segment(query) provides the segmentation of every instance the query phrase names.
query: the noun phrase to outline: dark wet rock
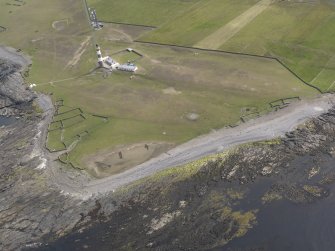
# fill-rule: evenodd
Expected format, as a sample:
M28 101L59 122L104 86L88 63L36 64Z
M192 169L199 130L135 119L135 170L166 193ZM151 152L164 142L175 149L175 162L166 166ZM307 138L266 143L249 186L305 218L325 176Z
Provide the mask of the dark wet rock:
M35 247L39 246L38 242L43 236L52 234L59 237L72 230L80 218L80 213L86 213L94 207L94 202L87 201L85 205L79 206L82 202L74 198L67 197L49 183L44 167L40 166L43 161L42 147L41 139L36 137L41 133L40 123L42 122L41 116L34 111L31 102L34 97L33 93L24 87L21 72L27 64L27 60L23 57L14 53L9 49L0 47L0 58L4 53L7 58L15 58L20 66L13 64L6 59L1 61L0 101L0 105L7 106L0 110L0 115L22 115L22 117L9 125L0 127L0 246L0 250L20 250L26 247ZM47 125L43 123L45 129Z
M61 247L65 250L80 250L85 244L88 250L94 250L96 244L102 250L223 250L226 244L242 236L257 223L257 210L264 210L261 205L268 205L279 200L285 200L296 205L309 205L322 201L330 195L328 185L335 183L334 170L320 167L325 159L330 158L335 151L335 110L331 110L328 114L323 115L319 118L313 119L295 131L289 133L281 140L248 144L237 148L224 158L219 158L201 167L197 173L183 180L173 181L176 176L164 177L158 181L147 182L132 189L132 195L122 201L113 213L109 214L103 209L107 199L100 200L101 208L96 204L94 213L84 214L82 223L79 228L74 228L74 233L47 247L45 246L39 250L53 250L56 246ZM254 194L259 183L266 179L265 186L255 197L241 196L247 189L249 194ZM261 246L250 250L263 250ZM256 202L260 203L259 208L255 208ZM79 241L73 244L74 239ZM116 206L109 202L111 206Z
M14 62L9 59L0 58L0 81L4 82L4 81L8 80L9 77L20 70L23 67L19 64Z
M34 94L28 89L23 85L23 80L21 74L18 72L14 72L4 80L0 82L0 95L4 100L5 106L14 105L12 104L18 105L24 103L29 103L37 96Z
M290 201L294 203L312 203L320 199L323 199L329 196L329 192L326 188L316 185L305 185L301 186L293 184L276 184L274 185L273 185L270 191L271 193L275 193Z
M0 50L0 115L5 116L11 116L20 114L24 110L28 108L27 104L33 101L36 97L34 93L24 85L24 80L22 76L26 70L29 63L31 62L23 56L14 54L8 49L1 47ZM15 59L16 62L12 61L11 58Z
M83 201L63 194L49 182L45 170L36 168L41 164L41 155L33 153L35 135L39 134L37 124L42 120L33 112L28 113L24 108L30 108L31 94L22 86L16 89L15 85L2 86L3 104L15 103L15 109L23 113L25 118L8 127L0 129L0 193L0 250L38 249L43 250L55 250L57 246L62 250L136 250L204 250L223 249L227 243L242 237L252 228L256 226L258 212L261 208L262 198L268 199L267 205L277 200L286 200L293 203L307 205L324 200L329 196L329 186L335 182L334 170L323 168L311 176L312 168L321 166L323 160L332 157L335 153L335 109L311 121L302 127L287 134L282 140L248 144L232 150L226 157L211 161L201 167L197 173L179 180L176 174L156 180L150 180L138 185L121 195L110 194L101 198ZM5 80L19 83L19 74L11 72ZM259 192L255 197L240 196L244 191ZM255 188L263 180L267 181L260 192ZM38 242L50 242L49 246L42 245Z

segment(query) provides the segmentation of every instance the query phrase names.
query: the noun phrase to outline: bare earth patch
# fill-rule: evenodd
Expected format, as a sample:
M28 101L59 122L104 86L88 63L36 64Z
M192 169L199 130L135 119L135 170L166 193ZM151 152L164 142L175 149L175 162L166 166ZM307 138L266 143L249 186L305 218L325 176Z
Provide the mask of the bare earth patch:
M163 90L164 95L165 94L170 95L178 95L182 93L181 91L174 90L176 89L174 87L170 87Z
M273 0L261 0L256 4L245 12L228 23L218 30L196 44L195 47L213 49L218 49L226 42L234 36L247 25L272 4Z
M83 159L83 163L85 163L87 171L92 175L97 178L101 178L117 174L134 167L142 163L167 151L173 147L173 144L169 143L161 142L153 142L149 143L141 143L130 145L122 146L118 146L114 148L101 151L93 155L88 156Z
M81 44L77 51L75 53L73 57L68 63L65 68L72 67L78 63L81 57L86 50L87 47L90 41L91 37L89 35Z
M158 230L162 228L169 223L175 218L181 215L181 211L178 210L172 213L167 213L165 214L159 219L154 218L151 223L150 228L151 229L147 234L149 235L153 233L153 232Z
M187 120L192 121L197 121L199 118L200 117L199 114L195 113L187 113L189 114L185 114L187 115L185 116Z

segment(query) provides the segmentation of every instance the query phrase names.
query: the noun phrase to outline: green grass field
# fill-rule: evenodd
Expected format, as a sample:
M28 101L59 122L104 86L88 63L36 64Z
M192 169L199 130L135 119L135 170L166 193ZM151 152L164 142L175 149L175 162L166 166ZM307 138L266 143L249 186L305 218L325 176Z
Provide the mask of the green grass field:
M284 62L306 81L311 83L319 87L325 92L335 80L335 5L327 3L329 1L321 1L321 3L311 4L302 4L282 2L274 4L229 41L221 47L221 49L242 52L274 56L279 58Z
M69 2L63 0L59 1L48 0L30 1L21 7L16 6L6 5L6 2L0 2L0 25L4 26L8 29L0 34L0 44L7 45L20 49L31 57L34 63L30 71L30 76L29 81L37 81L41 83L67 78L86 73L95 66L82 63L75 66L66 68L67 63L71 60L82 42L89 36L91 36L91 29L88 23L83 3L81 0ZM68 20L68 24L63 30L59 31L53 28L53 23L59 20ZM95 56L93 49L88 57Z
M238 1L234 0L204 0L186 10L183 14L172 20L163 24L156 30L141 37L140 40L163 43L192 46L221 27L235 17L245 11L259 1L257 0L242 0Z
M335 50L334 46L335 34L335 4L325 0L319 2L303 3L295 1L278 1L273 4L249 23L240 31L220 47L221 50L271 56L278 58L306 81L311 83L324 91L330 91L335 90L335 60L334 56ZM180 45L193 46L238 16L256 3L258 1L246 1L220 0L201 1L178 17L161 25L158 29L143 36L139 40Z
M128 23L133 24L138 24L152 26L157 26L162 24L168 21L181 14L186 10L191 7L195 4L201 0L190 0L186 1L182 0L117 0L110 1L100 0L87 0L88 4L97 10L99 20L114 22Z
M58 112L59 115L54 115L53 121L49 127L48 140L47 148L51 151L59 151L69 147L75 142L79 142L83 139L82 136L85 136L90 133L95 131L97 127L104 123L106 119L89 114L82 113L79 109L70 109L65 112ZM64 109L62 106L58 111Z
M111 25L93 34L88 24L82 1L69 1L36 0L19 7L10 6L0 3L0 25L8 27L8 31L0 33L0 44L20 48L32 57L33 62L27 82L36 83L38 91L51 94L53 101L63 100L63 104L50 127L48 147L53 150L61 150L77 141L76 147L69 153L68 158L76 167L85 168L82 157L104 150L112 150L120 146L146 142L167 142L176 145L208 132L237 122L249 111L265 112L269 110L269 102L282 98L297 96L309 98L318 94L315 90L305 85L277 62L269 59L203 51L141 44L132 42L131 38L136 37L143 32L144 36L161 42L191 45L205 38L221 26L245 11L258 1L252 0L242 0L237 4L231 0L187 1L176 0L142 1L90 1L97 9L99 14L110 21L126 22L162 26L152 33L135 27ZM97 62L94 47L95 43L99 43L105 56L117 53L116 59L123 61L137 59L138 71L133 77L130 73L114 72L105 79L102 71L93 71ZM308 54L306 61L322 65L331 55L324 55L325 59L316 60L318 54ZM328 60L328 67L318 77L332 80L332 60ZM143 58L121 52L130 47L143 54ZM67 20L63 29L55 29L53 21ZM188 114L197 113L200 119L194 121L188 120ZM282 43L283 48L276 47L276 51L289 54ZM319 41L318 46L326 46L328 42ZM238 39L245 29L231 39ZM239 50L240 43L236 43L235 50ZM266 51L258 51L257 53L269 53ZM94 115L105 116L105 119ZM40 14L40 9L45 10ZM225 45L230 46L230 41Z
M59 151L64 150L66 149L64 145L61 141L61 130L53 130L55 131L50 131L48 134L47 148L51 151Z
M85 112L98 114L104 116L109 117L109 121L100 125L81 141L78 145L70 154L69 159L77 166L84 166L79 160L90 153L115 146L140 142L163 141L178 144L215 129L237 122L244 108L255 109L261 111L267 107L267 103L273 100L290 96L297 96L311 97L317 93L313 90L307 87L292 75L276 61L257 58L235 56L226 54L207 53L156 46L132 45L134 49L145 54L144 58L138 61L140 70L133 79L129 79L129 74L114 72L109 78L105 79L99 74L88 76L79 79L41 87L45 91L52 92L55 98L63 98L66 105L74 107L79 105ZM200 115L200 119L195 122L186 120L185 116L193 111ZM179 94L168 94L164 92L172 87ZM108 43L104 43L103 48L114 48ZM130 44L124 44L125 49Z

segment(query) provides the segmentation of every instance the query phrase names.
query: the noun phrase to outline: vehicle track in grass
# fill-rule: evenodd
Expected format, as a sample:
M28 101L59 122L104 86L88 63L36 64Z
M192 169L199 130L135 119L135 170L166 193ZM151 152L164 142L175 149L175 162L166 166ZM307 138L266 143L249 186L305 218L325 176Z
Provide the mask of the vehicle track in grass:
M264 11L273 3L273 0L261 0L252 7L219 29L210 35L194 45L196 46L194 47L211 49L216 49L220 48L223 44L229 40Z

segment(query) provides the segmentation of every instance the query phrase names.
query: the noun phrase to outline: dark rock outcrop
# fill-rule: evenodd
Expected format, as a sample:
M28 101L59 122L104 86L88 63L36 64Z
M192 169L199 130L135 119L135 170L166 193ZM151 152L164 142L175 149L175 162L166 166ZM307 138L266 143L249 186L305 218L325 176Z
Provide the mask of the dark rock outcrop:
M9 49L0 47L0 115L8 116L13 115L19 114L23 107L33 101L36 96L33 92L24 85L24 80L22 76L23 72L25 72L27 68L30 63L29 60L17 54L13 54ZM22 57L18 61L17 57ZM11 60L15 58L15 62Z

